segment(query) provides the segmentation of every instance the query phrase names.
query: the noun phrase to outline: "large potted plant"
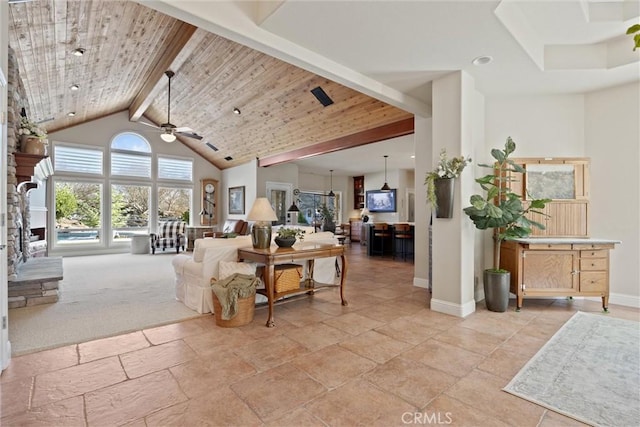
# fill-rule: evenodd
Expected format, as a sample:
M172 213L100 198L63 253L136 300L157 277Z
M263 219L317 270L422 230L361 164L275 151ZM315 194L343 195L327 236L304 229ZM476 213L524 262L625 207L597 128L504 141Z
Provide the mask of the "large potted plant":
M440 153L438 165L435 170L426 174L424 183L427 188L427 200L432 206L436 213L436 218L451 218L453 214L453 203L455 178L459 177L466 166L471 162L471 158L462 156L449 159L447 157L446 150L442 149Z
M334 216L334 211L325 204L322 204L321 209L321 214L323 222L322 227L323 231L328 231L335 232L336 226Z
M545 215L540 209L544 208L549 199L538 199L528 200L523 205L521 196L511 191L509 183L514 180L512 173L524 174L526 170L512 161L509 157L515 150L517 144L508 136L503 150L492 149L491 154L495 161L493 165L480 164L479 166L493 169L492 173L475 180L485 191L484 195L476 194L472 195L470 199L471 206L465 208L464 211L479 230L493 229L494 248L493 267L484 271L484 280L485 302L490 311L504 312L507 308L509 297L510 272L500 268L500 255L501 243L505 240L528 237L532 231L532 227L544 229L543 225L526 217L529 212Z

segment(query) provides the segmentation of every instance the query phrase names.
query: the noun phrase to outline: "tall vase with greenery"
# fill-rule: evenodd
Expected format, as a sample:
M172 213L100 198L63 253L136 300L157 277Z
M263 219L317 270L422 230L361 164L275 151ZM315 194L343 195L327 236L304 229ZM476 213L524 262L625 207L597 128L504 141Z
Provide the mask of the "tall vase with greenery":
M489 309L493 311L505 311L508 304L510 272L500 269L500 255L501 243L505 240L528 237L531 233L533 227L544 229L544 225L529 219L526 215L530 213L538 213L544 216L544 212L541 211L550 200L546 199L539 199L527 200L526 204L522 203L521 196L511 191L509 183L514 180L512 173L525 174L525 169L512 161L509 157L515 151L516 145L512 138L508 137L503 150L492 149L491 154L495 161L493 165L480 164L479 166L492 169L492 173L475 180L486 193L472 195L470 199L471 206L464 208L464 213L470 217L477 229L483 230L493 229L494 246L493 267L485 271L485 300ZM497 275L503 289L497 290L491 287L490 278ZM500 301L489 301L495 296Z
M467 165L471 162L471 158L462 156L452 158L448 159L445 148L440 153L438 165L435 170L426 174L424 183L427 188L427 200L433 207L436 212L436 217L441 218L450 218L452 213L453 199L453 180L459 176ZM446 206L440 209L439 203Z

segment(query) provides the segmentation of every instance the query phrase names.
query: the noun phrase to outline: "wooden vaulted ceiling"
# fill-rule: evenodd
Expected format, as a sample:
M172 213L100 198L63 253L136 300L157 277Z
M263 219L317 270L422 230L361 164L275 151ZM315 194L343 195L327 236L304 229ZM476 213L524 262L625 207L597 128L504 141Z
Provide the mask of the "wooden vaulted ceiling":
M158 125L167 121L167 69L175 72L171 85L171 123L179 127L188 127L203 137L202 141L178 136L178 140L222 170L259 157L262 165L275 164L297 156L302 157L410 133L413 129L412 114L297 67L130 1L35 0L9 5L9 45L16 52L20 74L29 102L26 108L31 119L39 122L49 133L125 110L132 121L147 121ZM309 92L319 85L335 103L326 108ZM72 54L75 48L85 48L85 54L79 57ZM242 111L241 115L233 114L234 106ZM71 85L79 85L79 90L71 91ZM162 143L159 129L157 143ZM72 110L76 116L67 116Z

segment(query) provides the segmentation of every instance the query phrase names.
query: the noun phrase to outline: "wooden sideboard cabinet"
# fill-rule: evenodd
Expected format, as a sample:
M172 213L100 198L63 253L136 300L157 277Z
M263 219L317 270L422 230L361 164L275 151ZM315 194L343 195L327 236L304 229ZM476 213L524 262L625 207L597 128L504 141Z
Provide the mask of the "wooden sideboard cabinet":
M501 248L501 258L500 267L511 272L510 292L517 296L517 311L522 307L524 297L531 296L553 297L558 296L592 296L601 297L604 312L608 310L609 288L609 252L620 241L599 239L553 239L531 238L503 242Z
M354 218L349 219L350 225L350 240L353 242L360 242L361 240L362 221L360 219Z

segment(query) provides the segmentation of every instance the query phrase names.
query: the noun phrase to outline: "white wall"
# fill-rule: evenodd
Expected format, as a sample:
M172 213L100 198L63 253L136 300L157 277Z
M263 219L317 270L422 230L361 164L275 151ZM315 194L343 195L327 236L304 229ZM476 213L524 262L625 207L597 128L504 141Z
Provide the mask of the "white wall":
M220 214L222 223L227 219L245 219L249 212L257 196L257 160L252 161L232 168L226 169L222 171L221 197L219 201L221 204ZM237 186L245 186L245 215L236 214L232 215L228 213L228 188Z
M639 269L640 251L639 184L638 166L640 162L638 121L640 116L639 97L639 84L628 85L583 95L565 95L522 97L486 97L486 149L503 146L507 136L512 136L517 145L515 157L591 157L591 167L590 228L592 237L618 239L624 242L611 253L611 273L610 282L611 302L625 305L640 306L640 278Z
M585 140L584 95L551 95L543 96L500 97L486 96L486 139L487 153L493 148L502 148L508 136L512 137L517 147L513 157L580 157L585 156Z
M585 119L586 129L585 154L591 157L591 232L593 236L617 239L622 241L611 254L610 264L611 268L610 303L629 305L640 307L640 121L640 82L586 94L585 100Z

